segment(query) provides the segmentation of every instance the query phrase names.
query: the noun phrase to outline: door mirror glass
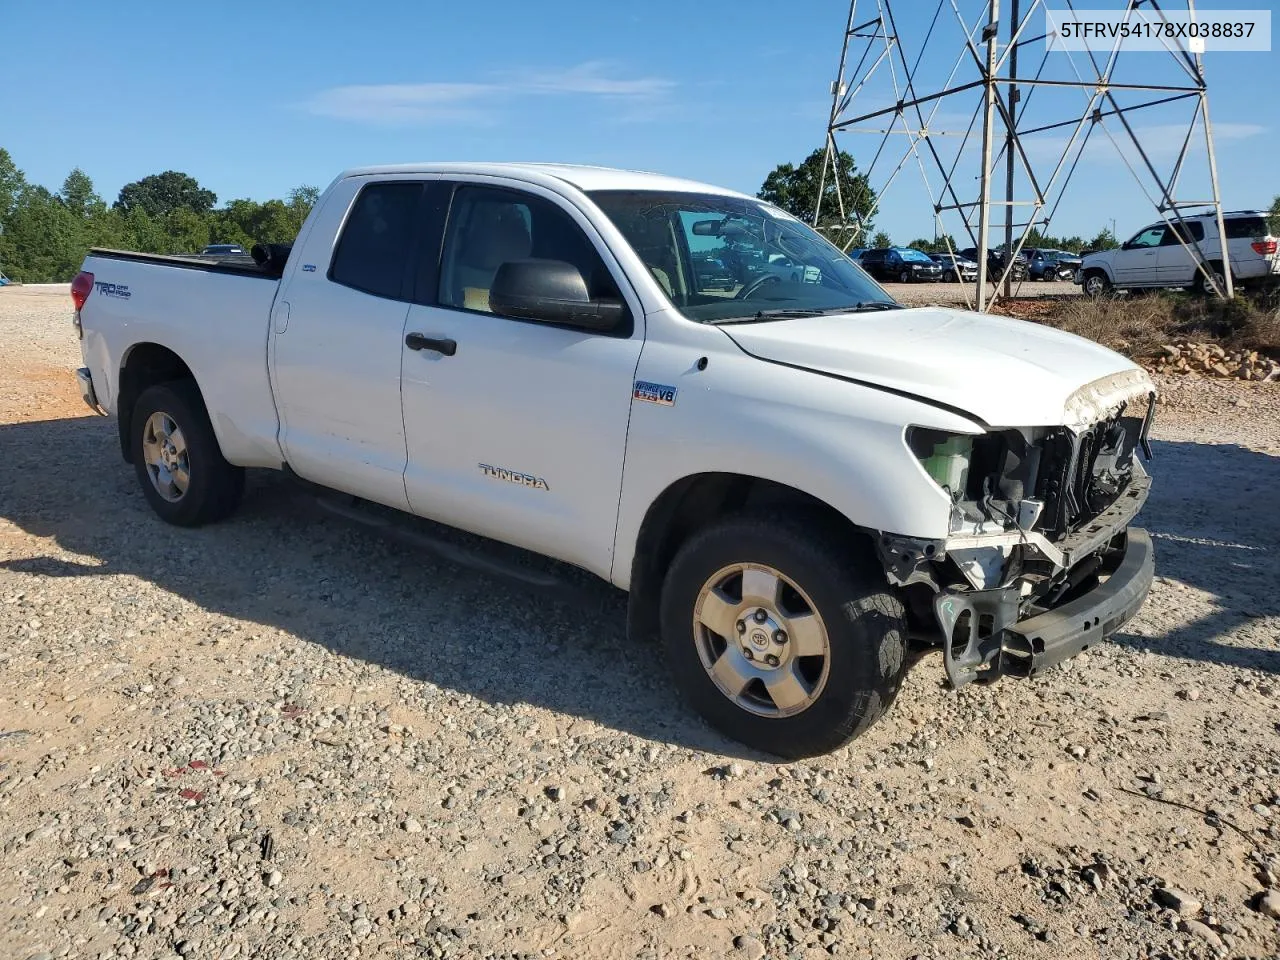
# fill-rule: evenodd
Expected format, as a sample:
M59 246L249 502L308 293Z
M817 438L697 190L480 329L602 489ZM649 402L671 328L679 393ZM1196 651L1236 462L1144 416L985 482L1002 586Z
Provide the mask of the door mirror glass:
M488 296L491 312L502 316L594 330L612 330L624 319L626 308L622 301L611 299L591 299L586 281L578 267L566 261L530 258L505 262L497 270Z

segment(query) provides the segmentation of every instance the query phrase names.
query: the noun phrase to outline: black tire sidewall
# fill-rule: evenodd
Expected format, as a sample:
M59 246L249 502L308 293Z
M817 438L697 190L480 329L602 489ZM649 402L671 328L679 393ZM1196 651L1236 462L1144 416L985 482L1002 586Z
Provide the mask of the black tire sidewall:
M190 381L175 381L150 387L139 396L133 411L130 442L133 461L144 496L154 511L165 521L179 526L195 526L217 519L231 507L243 481L242 472L228 464L222 455L197 387ZM143 434L146 422L155 412L163 412L170 416L182 432L188 455L190 482L184 495L178 501L170 501L161 496L151 481L143 454Z
M893 701L907 666L906 635L902 607L883 581L877 585L862 564L824 538L819 528L806 529L747 518L726 521L694 536L676 556L664 584L661 606L662 633L669 663L678 686L692 704L716 729L751 747L789 760L825 753L839 747L873 724ZM693 633L693 610L703 583L722 567L745 562L766 564L781 572L809 596L822 617L831 645L829 675L819 699L803 712L786 718L760 717L737 706L717 688L702 665Z

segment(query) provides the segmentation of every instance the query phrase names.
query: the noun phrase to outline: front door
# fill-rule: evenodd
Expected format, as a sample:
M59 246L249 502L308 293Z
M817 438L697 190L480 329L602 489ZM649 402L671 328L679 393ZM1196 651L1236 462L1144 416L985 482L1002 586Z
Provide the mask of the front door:
M1158 283L1158 254L1168 228L1161 224L1148 227L1128 241L1116 255L1113 261L1114 280L1117 287L1152 285Z
M643 341L643 318L633 294L627 293L630 315L622 328L605 333L503 317L490 312L488 293L498 268L505 262L535 257L571 262L588 279L592 297L619 297L626 287L620 272L583 215L541 187L515 190L460 181L452 195L438 268L426 272L406 322L401 395L408 452L405 486L413 511L432 519L560 558L607 577L610 571L635 370Z

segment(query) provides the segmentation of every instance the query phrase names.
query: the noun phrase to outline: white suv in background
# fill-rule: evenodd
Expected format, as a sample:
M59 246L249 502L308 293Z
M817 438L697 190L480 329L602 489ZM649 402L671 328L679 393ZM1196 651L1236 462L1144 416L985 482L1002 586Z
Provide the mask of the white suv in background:
M1090 254L1084 258L1076 281L1089 296L1102 296L1114 289L1153 288L1192 288L1202 292L1212 291L1203 271L1199 269L1195 250L1197 244L1220 289L1224 286L1221 248L1216 217L1211 211L1166 223L1162 222L1145 227L1119 248ZM1258 211L1238 211L1223 214L1233 281L1248 285L1280 273L1280 260L1277 256L1277 238L1268 234L1266 216Z

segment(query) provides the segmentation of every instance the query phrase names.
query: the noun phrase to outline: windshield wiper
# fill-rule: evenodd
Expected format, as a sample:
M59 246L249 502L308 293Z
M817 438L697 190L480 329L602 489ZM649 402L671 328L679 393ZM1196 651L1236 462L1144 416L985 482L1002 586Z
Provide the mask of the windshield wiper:
M867 312L902 308L899 304L889 301L869 301L846 306L822 308L783 308L758 311L751 315L722 318L709 321L713 325L743 324L757 322L814 317L846 313Z
M798 318L807 318L849 312L863 305L859 304L852 307L806 308L783 308L758 311L750 315L724 318L710 321L714 324L731 324L746 323Z

